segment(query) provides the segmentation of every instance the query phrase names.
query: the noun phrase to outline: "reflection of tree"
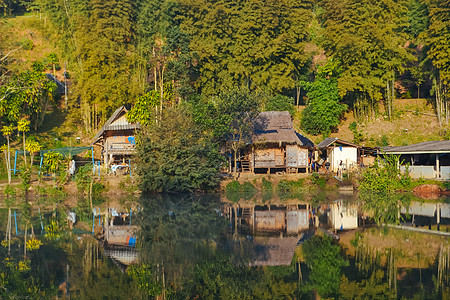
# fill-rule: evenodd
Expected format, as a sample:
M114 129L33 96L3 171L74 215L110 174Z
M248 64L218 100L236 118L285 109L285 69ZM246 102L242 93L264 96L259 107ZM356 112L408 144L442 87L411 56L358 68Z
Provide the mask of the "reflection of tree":
M23 259L23 253L21 249L12 245L11 250L9 253L7 248L0 246L0 299L19 299L30 298L43 299L52 295L56 294L56 288L53 283L58 282L58 274L52 270L52 265L48 260L47 254L48 250L45 246L38 250L31 252L27 259ZM60 254L60 252L54 252L53 255Z
M176 298L218 298L229 299L256 298L261 299L286 298L295 298L295 293L297 286L297 278L293 267L289 266L275 267L250 267L247 262L251 244L246 238L226 239L226 220L220 214L220 203L209 197L161 197L142 199L141 228L140 238L142 242L141 249L142 264L133 270L132 275L139 284L145 279L149 284L148 288L141 285L148 295L154 295L162 286L161 293L175 293ZM140 270L142 275L137 277Z
M140 239L142 243L142 261L147 264L160 269L164 268L166 281L177 287L183 279L187 278L192 274L194 265L203 258L211 255L217 248L217 244L221 239L226 227L226 220L219 215L218 202L213 199L184 197L159 197L142 200L143 211L141 215L141 228Z
M103 249L97 240L90 238L84 238L81 240L70 240L61 245L65 250L68 256L67 264L62 267L68 273L70 293L80 299L138 299L141 297L140 292L136 285L131 278L121 272L119 268L107 257L103 255Z
M326 236L315 236L303 244L303 254L309 269L310 269L307 286L312 289L318 292L321 296L326 297L336 295L339 290L340 281L342 274L342 268L348 265L348 262L340 255L341 249L338 245L334 245L331 238Z

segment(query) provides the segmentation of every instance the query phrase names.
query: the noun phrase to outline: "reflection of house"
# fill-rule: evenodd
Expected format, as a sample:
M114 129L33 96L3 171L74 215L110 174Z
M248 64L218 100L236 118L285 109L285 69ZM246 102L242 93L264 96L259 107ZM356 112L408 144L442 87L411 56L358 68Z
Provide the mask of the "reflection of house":
M116 163L125 162L124 159L135 153L135 130L141 127L138 123L129 123L126 118L127 109L123 106L116 110L97 134L94 138L93 144L102 147L103 160L106 166L116 162Z
M288 234L296 234L301 231L309 228L309 211L310 207L309 204L289 204L287 205L248 205L239 207L229 208L228 213L229 217L234 221L234 215L240 216L239 217L238 223L247 225L256 231L267 232L285 232Z
M342 199L334 202L331 206L330 211L328 216L332 227L335 230L358 229L358 208L356 204L343 203Z
M441 218L448 219L450 218L450 204L444 203L430 203L424 202L412 201L407 207L402 207L401 210L402 215L407 213L412 216L412 222L414 223L415 216L419 216L432 218L436 217L436 224L441 224Z
M400 161L405 169L404 165L409 164L409 171L412 178L433 178L450 179L450 140L444 141L433 141L420 143L406 146L390 147L386 147L382 150L387 154L393 154L400 155Z
M245 157L241 162L243 171L262 172L280 171L289 173L292 172L296 173L300 170L307 172L310 165L309 160L309 151L315 146L311 141L294 130L290 114L286 111L266 111L259 114L255 122L251 141L251 145L247 149Z
M361 146L336 138L326 138L326 139L317 145L317 146L323 153L322 157L324 157L325 161L329 163L330 172L337 172L341 166L344 169L353 169L357 168L360 162L359 158Z
M104 250L104 255L105 255L116 261L121 263L122 265L126 265L126 266L137 263L139 259L139 254L136 249L132 248L124 247L108 247L108 248Z
M289 265L291 264L296 247L299 240L298 236L293 237L268 237L264 238L260 237L254 239L254 248L255 254L250 265L257 266L268 266Z

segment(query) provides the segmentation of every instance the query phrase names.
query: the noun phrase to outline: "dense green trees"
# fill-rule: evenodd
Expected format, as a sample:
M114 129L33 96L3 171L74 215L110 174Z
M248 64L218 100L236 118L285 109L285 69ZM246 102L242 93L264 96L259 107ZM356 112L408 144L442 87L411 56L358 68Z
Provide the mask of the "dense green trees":
M218 172L221 166L222 159L216 147L209 135L202 131L200 127L194 123L188 113L183 110L173 108L164 111L160 120L151 126L147 127L140 133L137 145L137 156L138 160L137 171L141 178L140 186L143 191L162 192L181 192L212 189L216 187L219 181Z
M305 44L309 38L308 26L312 17L311 9L313 1L265 1L255 0L242 2L238 1L187 0L182 2L179 16L181 29L191 36L190 48L199 56L199 65L200 77L196 84L201 88L203 93L213 94L224 86L229 87L236 85L262 89L271 92L283 91L294 89L296 79L309 58L305 52Z
M326 65L320 68L314 82L303 82L302 84L307 92L308 101L305 108L302 112L302 117L301 124L303 129L307 132L314 135L321 134L326 136L330 133L332 129L336 128L339 124L343 114L347 107L346 105L341 103L341 98L339 94L337 77L339 76L339 71L338 67L334 61L330 60Z
M389 117L392 117L394 90L394 83L398 74L402 72L405 64L413 58L405 47L407 37L405 33L407 18L407 1L384 0L375 2L371 1L355 1L351 0L335 1L324 0L319 2L325 11L320 16L324 26L323 45L327 54L340 62L343 71L338 81L339 89L341 96L346 96L351 101L356 116L360 118L373 113L378 102L384 98Z
M299 82L307 76L309 68L316 72L317 60L313 56L323 49L341 68L340 74L331 81L322 80L313 84L336 83L342 102L347 103L359 120L376 113L379 103L384 102L388 116L392 118L398 78L408 67L418 88L428 80L419 63L412 63L414 57L408 46L413 39L424 51L414 51L415 55L422 53L433 63L438 114L442 120L446 120L447 69L446 56L447 9L445 0L384 0L376 2L347 0L335 1L283 1L149 0L132 1L128 0L101 1L93 0L38 0L39 5L53 25L48 29L54 36L60 37L60 52L73 71L75 84L72 105L80 107L86 130L98 127L119 104L133 105L137 99L152 90L158 91L160 99L152 110L159 116L161 111L185 100L190 100L195 93L210 97L232 87L247 87L250 91L264 92L269 99L280 93L287 97L299 96ZM336 99L323 97L326 104L320 111L335 115ZM304 123L304 128L310 132L327 132L337 124L334 119L324 119L325 127L314 131ZM273 105L280 110L279 102L267 103L266 110ZM313 97L310 90L307 98Z

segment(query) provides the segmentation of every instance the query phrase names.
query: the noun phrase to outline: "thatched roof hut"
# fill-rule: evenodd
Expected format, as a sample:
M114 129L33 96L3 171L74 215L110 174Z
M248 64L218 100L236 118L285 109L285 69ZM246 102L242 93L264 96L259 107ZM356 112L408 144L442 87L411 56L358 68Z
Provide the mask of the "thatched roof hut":
M294 126L289 112L285 111L266 111L259 114L255 121L251 139L251 145L247 150L247 159L241 160L242 170L255 172L255 168L259 172L271 172L271 170L275 172L298 172L300 168L307 172L309 167L309 151L313 149L314 145L310 140L294 130Z
M255 122L254 131L252 137L252 144L271 143L275 143L294 144L305 147L314 147L313 142L294 130L293 122L288 111L266 111L259 114Z

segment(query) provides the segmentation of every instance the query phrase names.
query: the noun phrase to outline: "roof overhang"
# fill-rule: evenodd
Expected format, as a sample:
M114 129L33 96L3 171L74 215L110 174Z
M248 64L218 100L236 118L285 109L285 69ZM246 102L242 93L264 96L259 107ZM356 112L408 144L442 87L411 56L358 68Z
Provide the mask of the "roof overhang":
M450 155L450 151L413 151L415 152L409 151L389 151L390 152L386 151L385 150L384 154L392 154L403 155L426 154L445 154L449 153ZM382 152L381 154L383 154Z

